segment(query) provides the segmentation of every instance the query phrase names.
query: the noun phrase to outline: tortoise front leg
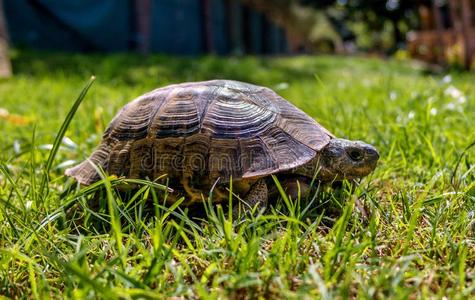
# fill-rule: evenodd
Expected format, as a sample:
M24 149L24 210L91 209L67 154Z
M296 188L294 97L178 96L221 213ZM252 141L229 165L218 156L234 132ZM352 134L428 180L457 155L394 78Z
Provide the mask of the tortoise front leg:
M254 183L248 193L245 197L242 204L238 203L233 210L233 216L239 216L239 212L243 212L243 215L248 213L252 211L255 207L259 208L266 208L268 200L268 190L267 185L264 179L260 179ZM239 208L242 207L242 209Z
M290 177L285 179L281 181L281 185L283 188L287 196L288 196L292 199L296 199L300 196L301 198L305 198L308 194L310 191L310 179L306 178L294 178Z

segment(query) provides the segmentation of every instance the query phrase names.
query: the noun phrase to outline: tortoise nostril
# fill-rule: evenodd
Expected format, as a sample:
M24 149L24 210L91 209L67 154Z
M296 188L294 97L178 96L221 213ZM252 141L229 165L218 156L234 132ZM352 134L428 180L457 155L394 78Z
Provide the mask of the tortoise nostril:
M348 151L347 152L350 158L354 161L358 162L362 160L363 160L364 156L361 150L357 149L351 149Z
M379 159L379 155L378 151L374 148L373 147L369 147L366 149L366 153L368 157L372 158Z

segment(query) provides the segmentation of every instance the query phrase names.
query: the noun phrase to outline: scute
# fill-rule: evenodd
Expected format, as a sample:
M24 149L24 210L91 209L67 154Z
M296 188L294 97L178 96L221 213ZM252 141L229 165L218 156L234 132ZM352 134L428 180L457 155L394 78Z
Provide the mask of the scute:
M133 140L138 140L146 137L148 133L148 129L151 121L155 113L159 108L163 102L159 100L163 98L162 92L157 95L154 95L150 97L142 96L127 104L116 116L105 131L104 138L110 137L116 140L122 141Z
M188 136L198 132L200 127L200 115L194 100L197 95L193 91L183 90L179 90L175 93L173 90L164 101L165 104L156 115L152 123L150 132L155 133L157 138L175 136L173 137Z
M212 182L218 178L223 182L244 178L255 178L291 169L310 161L333 137L330 133L310 117L269 89L241 82L225 80L214 80L210 81L178 84L154 90L129 103L117 115L106 130L101 145L91 156L90 160L66 171L66 175L75 177L82 184L89 184L100 178L90 162L99 165L111 174L133 178L146 178L153 179L163 174L180 179L188 176L198 180Z
M209 104L202 126L202 131L209 134L215 138L225 139L246 138L252 137L258 135L263 132L275 122L277 115L273 111L257 105L251 101L247 94L236 92L227 88L222 88L213 102Z
M260 136L263 146L268 150L267 155L271 156L274 163L274 167L263 168L257 169L257 171L248 170L243 176L243 178L250 178L258 176L266 175L267 172L271 173L288 170L304 164L314 157L316 153L313 149L295 140L279 127L272 127L267 133ZM263 171L267 169L271 171Z

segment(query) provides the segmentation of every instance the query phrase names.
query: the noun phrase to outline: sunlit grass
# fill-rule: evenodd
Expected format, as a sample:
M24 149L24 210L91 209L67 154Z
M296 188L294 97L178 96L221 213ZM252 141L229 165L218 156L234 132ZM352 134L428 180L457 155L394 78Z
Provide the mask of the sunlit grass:
M414 63L363 58L325 57L263 58L179 58L162 56L114 55L79 55L15 52L13 62L16 77L0 82L0 292L8 297L48 298L59 295L77 298L159 298L177 296L211 298L220 297L311 298L354 297L375 298L436 297L463 298L474 294L475 243L474 237L475 174L474 169L475 115L473 83L475 74L428 75ZM199 207L169 206L157 191L163 187L147 181L124 182L120 179L105 177L97 184L81 189L62 176L65 168L85 158L96 146L107 123L125 103L147 91L171 83L214 78L238 79L270 87L308 113L337 136L368 141L381 151L379 167L357 187L344 186L336 191L324 187L306 199L288 199L284 194L264 212L258 211L243 220L229 214L227 207L216 206L206 201ZM71 108L91 74L98 78L77 110ZM127 193L116 191L115 185L134 184L138 189ZM63 133L59 128L71 121Z

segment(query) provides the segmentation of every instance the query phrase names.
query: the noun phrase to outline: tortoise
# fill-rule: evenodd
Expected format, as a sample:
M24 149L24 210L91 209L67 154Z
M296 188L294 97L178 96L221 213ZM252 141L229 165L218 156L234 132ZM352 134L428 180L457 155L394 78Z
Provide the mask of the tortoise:
M314 175L322 183L354 179L366 176L375 169L379 156L375 147L360 141L353 141L337 138L312 118L268 88L232 80L213 80L209 81L176 84L156 89L137 98L124 106L114 118L106 129L101 143L88 159L76 166L65 171L65 175L73 177L82 185L90 185L101 178L97 171L99 167L111 175L154 180L166 173L169 186L181 186L175 193L185 195L187 205L202 200L203 194L213 188L213 201L220 202L230 196L226 189L232 180L232 191L241 197L249 207L256 205L265 206L269 197L270 175L277 174L282 180L282 185L288 189L290 196L296 197L295 178L299 180L299 188L307 189Z

